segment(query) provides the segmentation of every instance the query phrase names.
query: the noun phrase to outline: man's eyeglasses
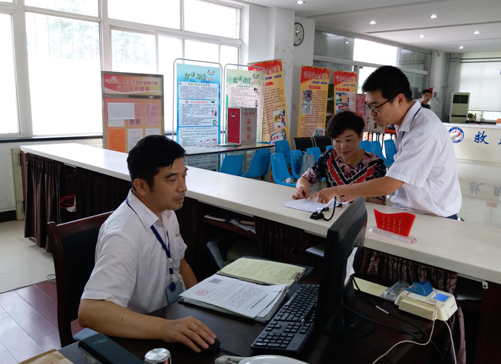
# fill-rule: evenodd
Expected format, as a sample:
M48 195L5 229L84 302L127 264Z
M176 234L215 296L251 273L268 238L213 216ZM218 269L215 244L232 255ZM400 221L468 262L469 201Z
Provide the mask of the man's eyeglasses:
M384 102L378 106L370 105L366 103L364 103L365 107L374 112L375 113L379 113L379 108L381 107L390 101L389 98L388 100Z

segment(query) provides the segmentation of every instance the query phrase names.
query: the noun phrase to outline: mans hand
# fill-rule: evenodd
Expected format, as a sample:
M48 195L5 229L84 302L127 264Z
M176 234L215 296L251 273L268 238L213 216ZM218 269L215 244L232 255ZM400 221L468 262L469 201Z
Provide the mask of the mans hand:
M201 352L200 347L207 350L208 344L213 344L216 336L205 324L192 317L186 317L178 320L166 320L164 342L171 343L178 342L187 346L196 352Z
M357 197L355 196L342 196L337 200L340 202L350 202L354 201Z
M306 188L302 186L297 186L295 192L292 196L293 199L300 199L307 198L309 193Z
M316 193L311 197L310 196L309 200L313 200L314 198L318 197L318 202L324 204L328 203L331 200L335 197L340 197L340 194L338 190L338 187L330 187L332 188L327 188L320 191Z

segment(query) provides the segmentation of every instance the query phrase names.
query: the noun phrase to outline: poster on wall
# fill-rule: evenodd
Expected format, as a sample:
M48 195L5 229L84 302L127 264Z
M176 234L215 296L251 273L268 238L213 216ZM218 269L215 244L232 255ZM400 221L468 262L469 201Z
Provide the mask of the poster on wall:
M262 142L273 142L281 140L290 140L289 135L289 120L287 114L286 100L284 86L282 63L281 60L272 60L250 64L254 66L264 67L266 71L265 82L266 91L265 96L264 114L262 132ZM249 70L257 70L250 67Z
M128 153L141 139L148 135L164 135L163 110L163 75L150 75L108 72L102 71L103 122L103 147L111 150Z
M264 74L262 70L246 70L226 69L226 108L250 107L257 108L257 117L256 140L261 142L262 128L262 113Z
M327 68L314 67L310 66L302 66L301 73L301 77L298 126L298 137L312 137L325 136L325 124L330 72Z
M353 72L339 71L334 71L334 99L335 103L334 105L335 113L351 110L350 111L356 112L357 102L356 104L357 86L357 74Z
M369 111L365 106L366 95L364 94L357 94L357 101L356 114L360 116L364 120L365 126L363 132L367 132L368 128L369 116Z
M184 147L203 146L216 146L220 141L219 124L220 126L220 67L200 66L184 64L177 64L176 78L177 82L177 142Z

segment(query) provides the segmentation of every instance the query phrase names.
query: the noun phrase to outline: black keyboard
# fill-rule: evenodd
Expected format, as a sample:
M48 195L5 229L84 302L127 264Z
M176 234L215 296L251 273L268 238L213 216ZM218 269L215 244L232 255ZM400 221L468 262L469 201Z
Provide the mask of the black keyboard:
M253 343L250 348L257 350L264 350L267 352L288 353L299 353L302 349L313 330L313 326L316 304L318 295L319 285L301 285L296 290L291 297L274 317L263 331Z

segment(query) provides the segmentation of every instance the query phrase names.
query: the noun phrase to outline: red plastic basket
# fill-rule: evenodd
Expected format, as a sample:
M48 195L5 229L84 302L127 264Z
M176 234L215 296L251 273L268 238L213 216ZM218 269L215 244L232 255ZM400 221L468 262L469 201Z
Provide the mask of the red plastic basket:
M382 230L388 231L393 233L407 237L409 234L413 225L416 215L407 212L388 214L382 213L375 209L374 210L377 227Z

